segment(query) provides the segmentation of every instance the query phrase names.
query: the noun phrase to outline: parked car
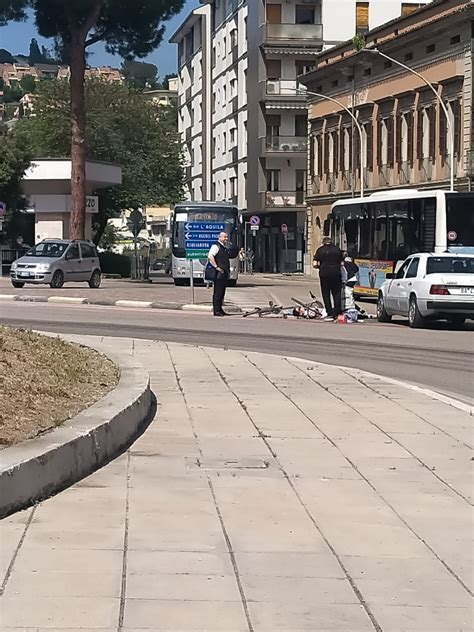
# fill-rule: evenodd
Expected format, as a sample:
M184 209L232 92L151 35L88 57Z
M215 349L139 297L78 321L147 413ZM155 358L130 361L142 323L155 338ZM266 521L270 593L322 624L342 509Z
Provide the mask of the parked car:
M16 288L22 288L26 283L41 284L48 284L53 288L61 288L65 282L76 281L86 281L91 288L98 288L101 283L101 272L98 254L95 245L89 241L48 239L37 244L24 255L12 263L10 274L12 286Z
M149 272L149 276L150 280L163 274L168 275L171 273L171 255L165 256L167 257L159 258L155 259L150 267Z
M377 314L379 322L388 322L393 315L407 316L410 327L422 327L428 320L439 319L446 319L456 325L462 325L467 318L474 319L474 256L449 253L438 254L424 253L416 253L407 258L396 272L382 284L378 295Z

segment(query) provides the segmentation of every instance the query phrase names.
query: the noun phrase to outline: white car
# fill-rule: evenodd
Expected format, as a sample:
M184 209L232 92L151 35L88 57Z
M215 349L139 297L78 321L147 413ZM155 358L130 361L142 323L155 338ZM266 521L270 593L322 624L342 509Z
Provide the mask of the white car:
M393 315L407 316L410 327L422 327L429 319L446 319L456 325L462 325L467 318L474 319L474 256L450 253L435 254L429 253L416 253L407 258L392 277L386 280L379 289L377 309L378 322L388 322Z

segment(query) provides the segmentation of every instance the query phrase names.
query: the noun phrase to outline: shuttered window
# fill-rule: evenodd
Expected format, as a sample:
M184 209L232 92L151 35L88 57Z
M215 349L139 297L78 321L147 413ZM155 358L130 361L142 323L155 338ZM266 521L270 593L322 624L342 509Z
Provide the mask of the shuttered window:
M385 119L385 123L387 131L387 164L392 167L394 163L394 124L393 126L394 121L393 117L388 117L390 118Z
M403 117L404 116L400 115L396 117L396 132L395 155L395 159L399 166L402 162L402 129Z
M419 109L417 113L417 157L420 162L423 158L423 115L424 117L423 109Z
M461 153L461 108L460 101L456 100L451 103L451 108L453 113L454 133L454 154L459 156Z
M435 128L436 114L436 110L434 106L430 106L428 109L429 127L429 158L434 160L435 152L435 135L436 131Z
M369 29L369 2L356 2L356 33L366 33Z
M373 170L373 125L372 120L365 125L366 131L366 165L368 170L371 171Z
M406 114L407 132L407 160L411 166L413 165L414 155L413 156L414 142L414 116L412 110Z
M447 140L447 120L444 111L440 111L439 129L440 139L440 153L442 158L443 164L448 153Z

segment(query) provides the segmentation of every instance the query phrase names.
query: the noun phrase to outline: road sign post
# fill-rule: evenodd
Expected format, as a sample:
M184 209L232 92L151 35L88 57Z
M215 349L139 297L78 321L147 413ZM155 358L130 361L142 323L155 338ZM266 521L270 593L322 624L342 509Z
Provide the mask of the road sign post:
M287 224L282 224L281 227L281 231L284 237L285 255L285 272L288 272L288 228Z
M189 260L190 274L191 302L194 304L195 297L194 290L194 261L200 259L207 259L208 253L211 246L215 244L218 239L219 233L225 230L225 223L201 222L185 222L185 255L187 260Z

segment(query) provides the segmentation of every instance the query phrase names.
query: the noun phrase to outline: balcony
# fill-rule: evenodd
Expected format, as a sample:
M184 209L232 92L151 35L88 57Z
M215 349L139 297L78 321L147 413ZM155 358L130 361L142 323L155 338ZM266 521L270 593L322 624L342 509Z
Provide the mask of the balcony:
M296 99L304 101L306 100L306 94L301 91L301 84L296 80L270 79L266 81L266 95L268 96L283 97Z
M307 137L303 136L270 136L265 139L265 147L267 152L272 153L282 153L286 154L291 153L306 153L307 149Z
M305 191L265 191L265 208L292 208L305 206Z
M322 45L323 41L323 24L298 24L286 23L272 24L268 23L265 25L266 31L266 41L269 43L302 43L316 45Z

